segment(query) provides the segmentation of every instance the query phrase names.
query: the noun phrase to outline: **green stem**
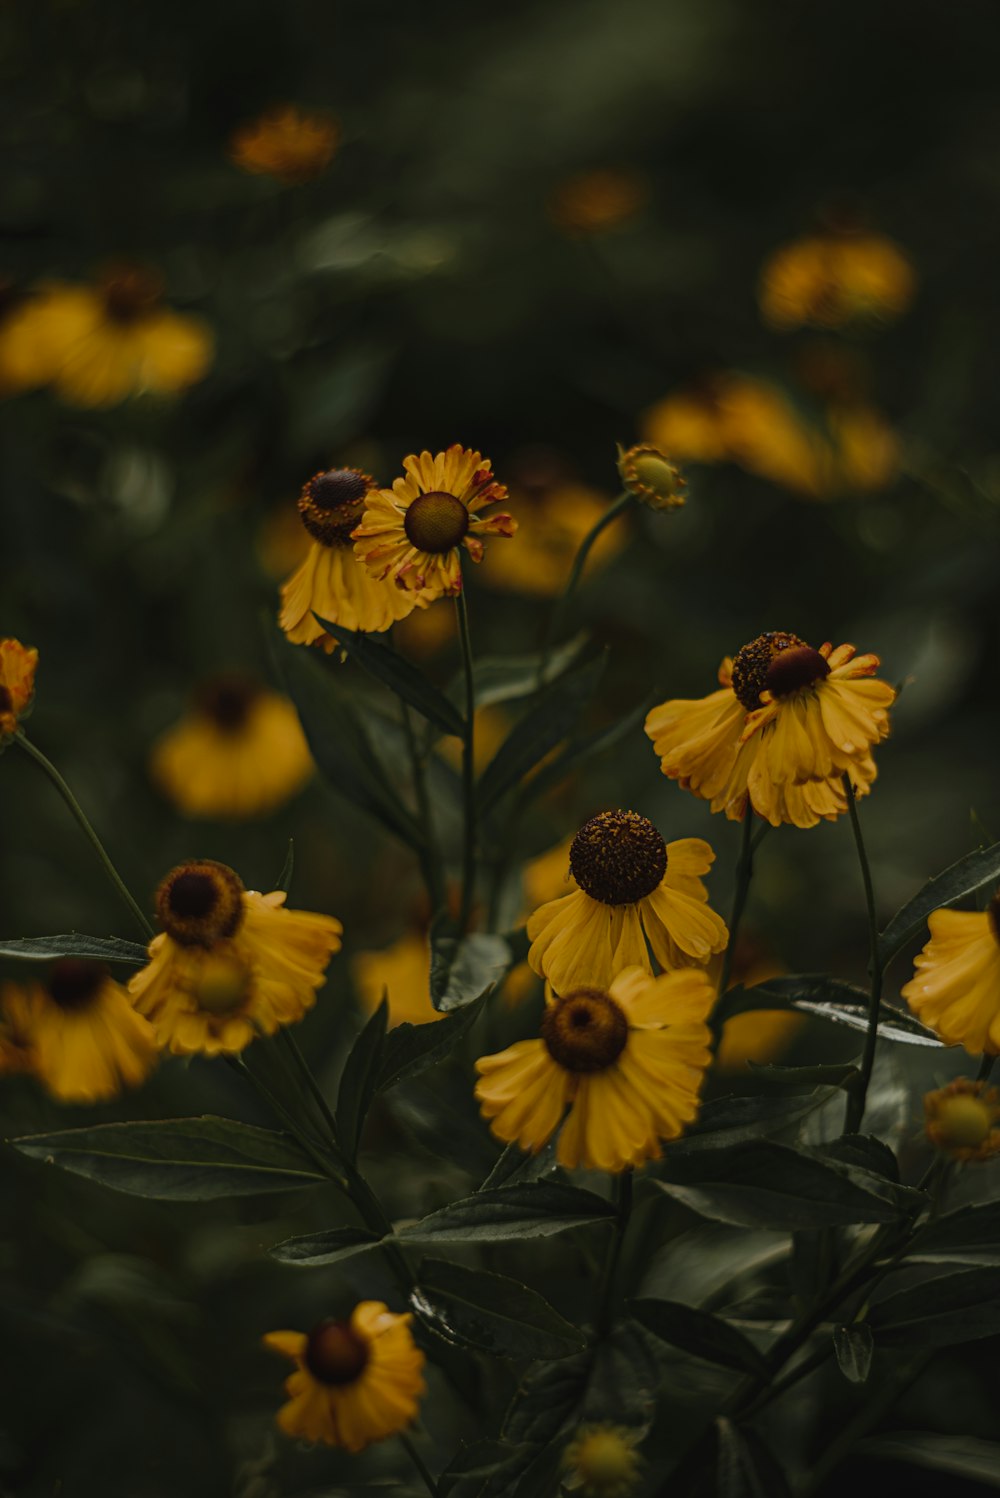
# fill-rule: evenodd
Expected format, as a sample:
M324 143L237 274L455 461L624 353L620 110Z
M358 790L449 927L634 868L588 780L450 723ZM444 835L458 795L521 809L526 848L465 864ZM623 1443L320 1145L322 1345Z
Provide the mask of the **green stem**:
M601 532L631 505L633 497L629 491L625 491L616 498L583 539L578 549L565 587L556 602L551 613L543 647L540 675L544 673L553 648L557 641L562 624L578 586L590 552Z
M743 818L741 848L736 871L736 880L728 930L728 940L724 955L717 994L717 1001L721 1000L728 988L731 977L739 931L752 877L754 853L769 829L769 823L763 822L755 837L753 825L754 813L749 803Z
M846 1133L857 1133L860 1127L865 1110L867 1093L874 1065L883 973L878 950L878 928L873 884L858 814L854 789L848 773L844 773L843 780L851 823L863 879L869 929L869 959L870 991L865 1042L857 1085L848 1093L844 1127Z
M599 1336L607 1338L613 1327L614 1285L623 1246L631 1215L633 1196L633 1172L631 1166L618 1177L618 1207L613 1236L604 1269L599 1297L599 1306L597 1327Z
M463 743L462 768L464 819L460 929L464 933L468 928L474 894L476 849L476 809L474 755L475 688L474 667L467 604L464 589L456 598L456 610L461 643L465 678L465 730Z
M108 877L147 939L151 939L155 934L151 924L127 888L96 833L63 777L43 753L24 735L23 731L19 730L14 734L14 740L44 771L61 796L95 851Z
M410 705L400 697L401 718L409 756L420 824L425 844L419 855L422 873L432 908L432 915L442 908L444 901L444 889L441 868L441 859L436 837L427 784L426 757L419 749Z
M408 1454L413 1465L419 1474L432 1498L438 1498L439 1492L437 1483L409 1436L403 1432L399 1432L398 1437Z

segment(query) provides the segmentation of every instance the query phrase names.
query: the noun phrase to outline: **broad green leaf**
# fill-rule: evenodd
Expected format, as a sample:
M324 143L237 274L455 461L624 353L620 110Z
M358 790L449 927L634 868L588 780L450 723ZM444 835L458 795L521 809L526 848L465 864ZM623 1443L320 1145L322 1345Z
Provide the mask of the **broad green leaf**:
M842 1161L848 1165L858 1166L881 1176L890 1181L899 1183L900 1177L898 1162L891 1148L874 1135L845 1134L820 1146L816 1152L826 1158Z
M271 1257L281 1262L309 1267L330 1265L378 1244L381 1240L378 1234L362 1227L347 1226L291 1238L273 1246L269 1251Z
M356 1159L366 1115L376 1091L385 1044L388 1010L388 1000L384 997L357 1037L345 1063L341 1077L336 1110L337 1140L346 1156L352 1161Z
M682 1137L669 1145L667 1158L672 1159L709 1150L715 1151L728 1146L798 1130L799 1125L838 1095L839 1088L826 1086L807 1094L783 1096L734 1096L712 1100L703 1106L696 1121Z
M516 1184L538 1181L556 1168L554 1142L550 1140L539 1152L533 1155L526 1154L516 1143L507 1145L488 1176L479 1188L480 1192L508 1187Z
M931 1433L923 1430L890 1432L862 1442L857 1449L862 1455L898 1462L945 1473L1000 1489L1000 1444L969 1436Z
M376 1092L388 1089L404 1079L418 1075L447 1057L463 1035L469 1031L482 1011L486 997L483 993L479 998L438 1020L416 1025L406 1022L397 1025L387 1033L375 1084Z
M906 903L893 917L879 936L878 945L879 961L884 969L892 959L925 924L928 916L936 909L949 905L1000 879L1000 841L990 846L967 855L927 882L915 897Z
M825 974L801 974L769 980L751 988L736 988L728 991L712 1020L717 1025L736 1014L760 1010L793 1010L813 1015L859 1031L866 1031L868 1026L868 994L864 989ZM941 1040L906 1011L898 1009L883 1002L880 1007L878 1029L879 1038L902 1043L941 1047Z
M432 1003L439 1011L455 1010L472 1003L501 981L511 965L511 952L502 936L475 932L460 937L450 933L455 929L446 916L435 923L431 933L431 955L430 988Z
M405 657L386 645L380 643L368 633L353 631L327 621L316 615L317 620L323 627L367 673L379 681L445 733L461 737L464 732L463 716L445 694L432 684L416 666Z
M411 1292L410 1303L422 1322L446 1341L504 1358L555 1360L580 1350L586 1342L582 1333L563 1318L539 1293L512 1279L486 1271L433 1259L421 1263L417 1287Z
M550 763L543 766L527 785L526 792L532 798L543 795L556 786L569 774L591 760L606 752L635 732L644 721L655 699L653 693L611 724L583 735L573 737Z
M794 1066L766 1063L756 1063L749 1061L749 1066L754 1077L766 1083L785 1086L807 1086L828 1085L845 1090L851 1090L860 1075L858 1067L853 1063L840 1063Z
M327 1179L293 1140L280 1133L210 1115L176 1120L112 1123L44 1135L24 1136L8 1141L24 1155L52 1164L127 1194L166 1200L200 1200L286 1190L315 1185Z
M788 1498L790 1491L784 1474L756 1431L739 1427L725 1417L716 1420L717 1440L716 1498Z
M833 1333L834 1350L840 1370L851 1383L863 1384L869 1376L874 1348L874 1339L870 1326L863 1321L835 1327Z
M581 634L550 652L547 660L538 652L509 657L485 656L476 660L474 667L475 700L477 708L520 699L533 695L562 675L579 657L587 644L587 634ZM449 690L455 701L464 700L464 674L460 673Z
M908 1261L947 1262L1000 1265L1000 1200L980 1205L969 1205L935 1219L922 1229L907 1255Z
M505 1442L486 1439L462 1447L439 1476L437 1483L440 1498L498 1498L502 1494L510 1491L510 1485L532 1462L538 1454L540 1448L530 1445L512 1446Z
M592 1364L592 1353L588 1350L559 1361L529 1369L520 1382L504 1421L501 1434L503 1439L515 1445L522 1444L550 1445L575 1416L584 1397Z
M136 943L114 937L102 938L76 933L69 934L17 939L0 939L0 955L34 961L49 961L64 957L94 959L140 967L148 961L148 949Z
M872 1305L869 1319L881 1342L927 1347L945 1346L1000 1334L1000 1279L994 1266L964 1269L907 1287Z
M485 1189L473 1196L451 1203L401 1231L398 1236L403 1240L425 1243L484 1243L547 1237L597 1221L608 1221L615 1217L615 1206L593 1192L558 1182L528 1182L505 1187Z
M766 1375L766 1366L762 1357L750 1340L726 1321L708 1312L668 1300L636 1299L628 1303L628 1311L659 1339L696 1356L723 1367L761 1376Z
M287 894L290 888L294 870L294 839L290 838L284 863L282 869L274 886L274 890L281 891Z

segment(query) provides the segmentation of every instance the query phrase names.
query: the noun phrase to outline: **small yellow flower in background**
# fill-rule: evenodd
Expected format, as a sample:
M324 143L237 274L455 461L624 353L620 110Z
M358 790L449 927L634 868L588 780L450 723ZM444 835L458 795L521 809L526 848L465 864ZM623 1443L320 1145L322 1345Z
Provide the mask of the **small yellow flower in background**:
M91 1103L112 1098L125 1088L141 1085L159 1059L152 1027L134 1009L124 988L112 979L103 963L65 957L54 963L44 980L23 986L5 985L0 1001L5 1033L0 1039L0 1069L31 1070L54 1097L67 1102ZM11 1066L11 1044L20 1052L20 1065Z
M330 114L322 111L305 111L289 103L272 109L235 131L230 141L229 154L235 164L247 173L271 176L287 184L303 183L320 175L330 163L340 136L339 126Z
M1000 1154L1000 1091L984 1082L960 1079L924 1096L925 1124L928 1137L935 1146L961 1163L983 1162Z
M928 917L930 939L916 958L914 976L900 991L916 1016L948 1044L961 1045L972 1054L1000 1055L1000 893L984 912L961 912L941 907Z
M564 1488L580 1493L582 1498L626 1498L636 1485L640 1476L641 1460L636 1450L641 1438L639 1433L608 1422L581 1426L563 1453Z
M384 632L419 606L425 608L431 595L398 587L392 578L381 580L373 576L354 554L352 536L364 513L369 495L376 491L375 481L357 469L334 469L315 475L304 487L298 503L299 519L312 540L304 561L282 587L279 624L293 643L321 644L328 654L339 648L335 639L324 630L314 615L353 631Z
M581 542L608 509L608 497L581 484L563 482L534 494L517 493L519 545L514 548L492 547L483 561L483 580L493 589L551 598L562 591ZM620 523L601 532L590 551L584 578L601 569L623 546L628 535ZM432 611L439 617L444 612Z
M832 469L828 485L832 491L843 492L857 491L867 493L879 491L889 486L898 474L902 455L900 439L880 411L869 405L856 402L830 406L826 413L826 422L832 445Z
M726 1020L716 1054L715 1069L724 1076L748 1072L751 1064L763 1064L779 1060L788 1050L807 1022L804 1015L788 1011L762 1009L742 1012ZM752 988L786 972L782 964L763 953L752 938L742 936L737 939L729 987ZM716 986L721 975L722 957L714 958L705 971Z
M720 689L701 699L673 699L650 710L644 728L661 760L662 772L736 821L743 818L748 804L775 826L787 822L803 828L815 826L822 817L832 821L847 809L841 775L849 773L857 795L867 794L877 773L871 749L889 734L888 710L895 698L894 689L873 676L880 663L875 654L857 656L854 645L822 645L818 651L788 632L769 631L743 647L734 660L725 659L719 671Z
M508 513L495 513L487 517L481 512L507 498L507 488L495 480L489 460L456 444L433 457L428 451L403 459L406 476L395 480L392 489L373 490L369 494L362 522L355 532L357 556L377 579L390 579L408 590L428 590L434 597L460 594L462 586L461 551L463 545L474 562L483 559L483 535L513 536L518 524Z
M549 212L552 219L560 228L572 233L587 234L613 228L635 216L647 201L649 189L646 179L637 171L621 168L595 168L574 174L556 187L549 198Z
M780 330L808 325L834 329L859 320L888 320L900 316L912 302L917 279L910 261L891 240L876 234L843 232L803 237L776 250L766 262L761 275L760 302L762 316L769 325Z
M266 895L246 890L233 869L211 860L194 860L174 868L157 890L156 907L163 930L149 945L150 962L130 979L129 990L136 1008L152 1022L159 1045L179 1054L239 1052L259 1033L271 1034L281 1026L299 1021L313 1004L331 956L340 949L341 923L332 917L283 908L287 896L279 890Z
M703 970L684 969L654 977L638 967L620 971L608 985L595 982L574 988L557 997L549 991L539 1039L519 1041L504 1051L478 1060L476 1096L495 1136L537 1154L562 1124L557 1150L557 1162L568 1168L584 1167L615 1172L660 1156L660 1140L676 1138L697 1114L699 1089L711 1057L708 1019L716 994Z
M130 396L145 393L172 395L203 378L215 354L212 334L201 320L160 306L162 282L158 274L139 267L124 265L110 268L92 287L55 283L43 286L0 324L0 389L10 394L50 384L67 403L87 408L116 405Z
M24 647L19 640L11 638L0 639L0 746L16 731L19 723L30 711L33 700L35 676L38 659L38 649Z
M617 467L624 487L644 504L656 510L668 510L682 507L686 500L681 492L686 486L686 482L674 465L652 444L637 444L626 450L619 446Z
M415 1343L410 1330L411 1314L394 1314L380 1301L361 1301L346 1321L326 1320L308 1334L291 1331L278 1331L265 1334L264 1344L297 1364L284 1385L290 1400L276 1414L279 1428L288 1436L339 1447L356 1454L373 1443L405 1430L414 1421L425 1386L422 1374L425 1357Z
M443 1014L434 1008L430 994L430 949L427 935L422 932L408 932L386 949L357 952L351 963L352 976L363 1007L369 1015L377 1009L384 995L388 996L390 1027L403 1023L422 1024L443 1018Z
M190 711L159 740L152 752L150 766L152 777L177 808L186 816L242 819L268 813L298 792L313 771L311 756L293 704L283 696L268 690L252 678L231 673L205 681L196 691Z
M561 994L578 983L607 987L622 968L636 966L651 972L647 940L657 961L666 969L707 962L713 953L723 950L729 937L724 921L707 905L707 893L700 877L708 871L716 856L706 841L688 838L667 843L648 819L628 810L603 812L585 823L572 841L569 863L577 887L571 893L541 906L527 921L527 934L532 943L527 960Z

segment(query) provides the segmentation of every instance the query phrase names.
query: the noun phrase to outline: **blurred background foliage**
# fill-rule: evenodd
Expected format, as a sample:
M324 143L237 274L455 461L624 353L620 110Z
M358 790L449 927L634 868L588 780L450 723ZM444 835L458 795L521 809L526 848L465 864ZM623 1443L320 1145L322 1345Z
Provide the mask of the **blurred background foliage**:
M771 393L757 428L715 463L687 463L689 505L671 516L635 512L602 544L576 613L612 655L592 724L611 723L647 696L705 694L721 657L766 628L877 650L889 680L907 683L864 817L883 916L941 867L1000 831L996 762L1000 457L995 424L1000 117L995 85L996 7L970 0L957 13L897 0L739 4L734 0L520 0L483 11L451 0L133 5L121 0L9 0L0 11L2 318L12 319L41 282L90 283L108 262L134 261L162 275L166 305L212 329L215 354L204 378L170 400L144 395L98 410L8 387L0 404L3 630L41 649L33 736L67 775L133 888L145 895L179 858L204 854L233 863L251 886L270 889L295 838L293 903L342 917L347 949L303 1035L318 1068L333 1067L356 1026L349 958L400 938L426 914L413 860L315 782L267 819L213 824L182 819L149 779L150 750L206 675L234 668L273 678L264 623L301 548L293 501L306 477L332 464L356 464L390 483L406 453L460 442L489 454L523 529L494 548L469 585L476 650L507 653L535 648L579 538L615 492L614 443L663 436L663 402L678 391L716 398L727 371ZM342 1279L301 1281L260 1253L279 1233L264 1206L157 1210L5 1154L0 1332L4 1345L0 1490L42 1496L308 1493L352 1488L344 1462L274 1456L269 1428L280 1379L256 1346L260 1332L311 1313ZM864 909L847 825L773 834L759 860L749 921L760 961L862 977ZM82 841L35 767L14 751L2 761L2 932L15 936L74 929L131 936ZM761 266L784 243L847 226L890 237L915 270L915 295L900 317L830 329L769 327L757 302ZM725 911L739 832L663 779L639 730L543 804L522 832L524 857L545 851L597 809L624 804L653 817L667 836L707 835L719 853L711 897ZM459 1120L443 1160L426 1152L428 1099L415 1092L372 1142L400 1216L485 1173L495 1153L457 1082ZM201 1062L167 1067L124 1109L61 1109L27 1083L5 1082L0 1099L6 1134L128 1113L255 1112L226 1074ZM340 132L329 166L294 184L241 170L229 154L233 131L284 102L330 113ZM992 1344L980 1343L927 1392L911 1391L913 1428L991 1430L973 1367ZM831 441L844 402L869 422L854 473L802 484L772 474L803 431ZM916 1092L958 1065L911 1051L883 1067L882 1094L898 1142L920 1155ZM438 681L458 664L450 611L441 603L398 632ZM458 1438L430 1398L427 1420L447 1451ZM824 1029L798 1038L803 1052L844 1045ZM376 1450L363 1469L376 1479L396 1458ZM420 1169L398 1164L416 1139Z

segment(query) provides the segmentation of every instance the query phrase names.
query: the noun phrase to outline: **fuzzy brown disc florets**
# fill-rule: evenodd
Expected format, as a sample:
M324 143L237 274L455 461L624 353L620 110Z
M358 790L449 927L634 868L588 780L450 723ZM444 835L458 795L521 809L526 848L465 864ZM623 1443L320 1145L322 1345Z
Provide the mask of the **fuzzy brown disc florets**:
M740 702L750 713L761 706L760 695L767 685L767 677L773 661L785 651L801 647L810 648L796 635L779 631L768 631L742 647L734 659L732 671L732 689Z
M67 1012L78 1012L87 1008L96 998L110 971L103 963L77 958L63 958L56 962L49 972L46 984L50 997L59 1008Z
M786 697L829 675L830 669L827 661L820 652L806 645L790 647L773 658L767 670L765 680L766 689L776 698Z
M628 1039L628 1025L624 1012L605 990L579 987L547 1006L542 1022L541 1037L554 1061L566 1070L579 1073L592 1073L601 1071L612 1065L624 1049Z
M213 860L192 860L173 869L162 882L156 894L156 909L163 929L180 945L209 947L219 940L232 937L243 919L243 883L231 868Z
M441 555L450 551L461 543L469 529L470 518L467 506L455 495L442 491L432 491L420 495L408 506L404 518L404 529L407 537L416 548L428 554Z
M570 865L573 876L587 895L603 904L615 906L634 903L648 896L661 882L667 867L667 851L663 837L649 820L631 811L616 810L601 813L584 824L574 839L570 851Z
M356 469L332 469L315 475L304 485L298 504L300 519L310 535L326 547L351 545L351 535L361 520L368 495L376 485L371 477Z
M355 1382L368 1364L370 1353L368 1344L347 1322L330 1319L319 1324L309 1336L304 1359L309 1370L318 1381L331 1386L341 1386Z
M253 678L237 673L226 673L215 677L203 683L195 695L195 702L198 710L212 721L215 727L226 733L236 733L244 727L252 707L260 695L260 686Z

